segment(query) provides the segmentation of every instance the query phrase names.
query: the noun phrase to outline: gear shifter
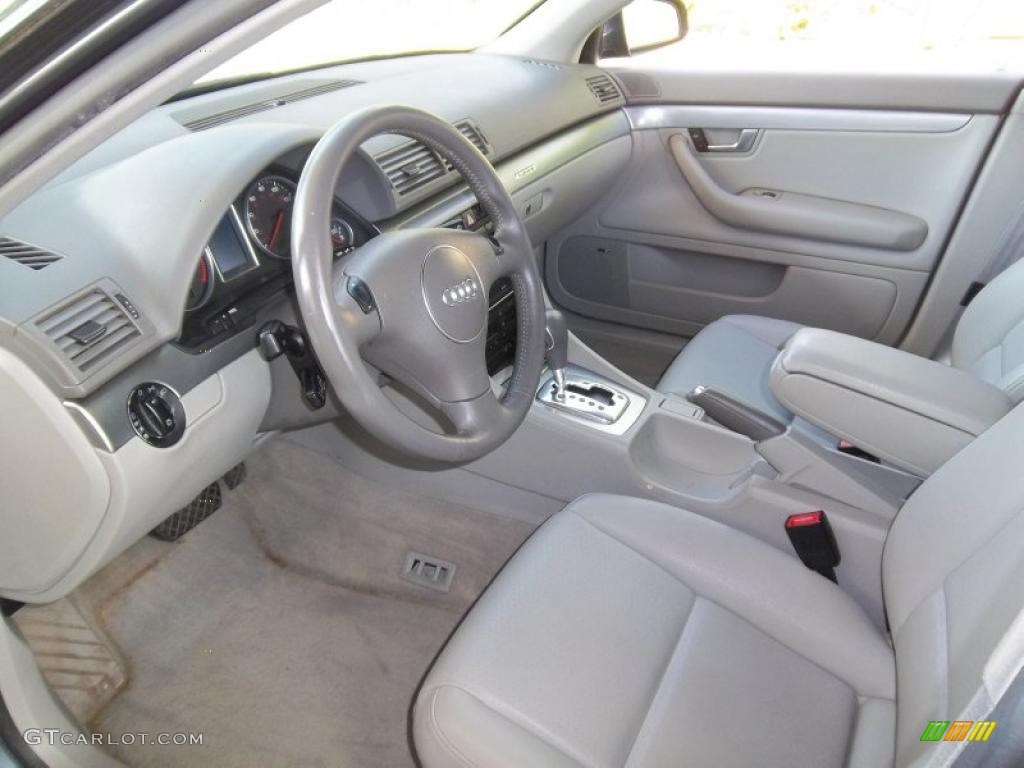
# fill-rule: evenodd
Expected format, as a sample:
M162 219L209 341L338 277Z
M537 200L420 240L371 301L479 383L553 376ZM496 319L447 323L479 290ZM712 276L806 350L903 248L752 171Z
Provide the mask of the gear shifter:
M556 309L550 308L546 310L546 361L552 372L556 387L554 397L558 400L564 400L566 391L565 368L567 361L568 337L568 329L564 315Z
M568 366L568 327L564 316L559 310L547 309L546 314L546 347L545 356L551 375L540 388L536 398L548 407L577 419L605 426L614 425L623 415L631 403L630 396L602 377L577 366Z

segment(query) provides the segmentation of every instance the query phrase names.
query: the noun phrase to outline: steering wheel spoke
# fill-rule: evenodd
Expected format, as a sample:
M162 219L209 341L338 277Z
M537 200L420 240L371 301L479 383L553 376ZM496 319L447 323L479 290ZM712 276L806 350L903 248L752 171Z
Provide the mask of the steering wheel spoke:
M471 437L483 433L486 429L502 419L502 405L489 387L485 392L473 399L454 402L443 402L441 409L444 414L452 423L460 436Z

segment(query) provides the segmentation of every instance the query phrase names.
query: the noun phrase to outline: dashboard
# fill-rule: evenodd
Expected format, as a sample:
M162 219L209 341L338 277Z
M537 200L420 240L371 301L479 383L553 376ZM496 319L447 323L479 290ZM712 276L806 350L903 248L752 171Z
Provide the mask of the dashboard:
M208 350L239 328L244 327L268 304L280 299L291 286L291 225L298 178L291 169L274 165L265 169L249 183L219 220L194 269L185 303L181 334L176 343L191 351ZM336 259L361 246L380 231L336 197L329 226Z
M629 159L633 145L623 93L611 76L596 68L484 54L437 54L341 65L192 96L161 105L100 145L0 221L0 351L0 392L20 436L0 441L0 458L9 474L19 478L0 541L0 596L43 603L64 595L245 458L265 435L337 418L338 406L325 395L314 355L269 357L259 341L264 330L293 342L302 329L292 285L289 245L296 184L313 146L339 116L368 106L401 103L426 109L446 119L489 159L508 190L536 247L581 215L617 183ZM481 228L491 226L455 170L414 140L391 135L372 138L346 165L336 186L329 231L337 260L374 237L413 227ZM500 383L515 355L515 304L510 283L497 283L490 296L485 368ZM489 87L466 87L466 71Z

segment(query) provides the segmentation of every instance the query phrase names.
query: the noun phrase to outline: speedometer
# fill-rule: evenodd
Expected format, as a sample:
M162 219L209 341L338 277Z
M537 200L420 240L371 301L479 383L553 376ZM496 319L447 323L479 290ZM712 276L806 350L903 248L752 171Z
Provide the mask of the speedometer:
M264 252L274 257L286 259L290 257L290 230L296 187L292 181L279 175L265 175L255 180L246 191L244 199L244 219L250 235Z

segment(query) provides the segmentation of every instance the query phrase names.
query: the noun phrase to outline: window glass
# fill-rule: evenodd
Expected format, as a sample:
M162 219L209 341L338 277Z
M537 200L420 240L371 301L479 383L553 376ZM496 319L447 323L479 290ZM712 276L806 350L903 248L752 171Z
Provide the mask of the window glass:
M1024 72L1024 0L686 0L690 29L685 39L658 50L641 53L631 59L606 59L602 63L615 66L658 67L700 69L841 71Z
M541 3L536 0L333 0L291 22L205 75L199 83L270 73L277 73L370 57L429 51L450 51L469 50L491 41Z

